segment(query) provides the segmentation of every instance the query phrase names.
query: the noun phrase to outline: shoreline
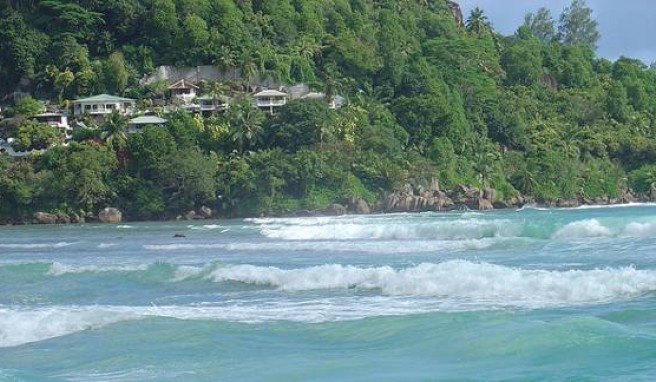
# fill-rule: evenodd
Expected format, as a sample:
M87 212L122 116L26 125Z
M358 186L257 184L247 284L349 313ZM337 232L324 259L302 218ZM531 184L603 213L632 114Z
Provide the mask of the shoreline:
M324 210L302 210L286 213L264 214L256 216L241 216L213 215L208 217L180 218L180 216L173 218L151 219L124 219L112 222L101 222L96 219L88 221L84 219L77 221L47 223L31 221L12 222L0 221L0 227L35 226L53 225L57 226L90 224L95 225L104 225L130 223L188 222L197 221L197 222L217 220L236 220L266 218L300 218L327 217L382 215L405 214L436 213L440 214L476 212L481 213L509 211L538 210L542 211L553 210L560 210L564 211L612 208L649 207L656 206L656 202L643 199L635 201L627 202L582 204L575 206L560 206L553 203L527 203L522 205L488 209L483 210L464 208L454 208L446 210L398 211L371 211L367 213L348 212L341 214L328 213Z

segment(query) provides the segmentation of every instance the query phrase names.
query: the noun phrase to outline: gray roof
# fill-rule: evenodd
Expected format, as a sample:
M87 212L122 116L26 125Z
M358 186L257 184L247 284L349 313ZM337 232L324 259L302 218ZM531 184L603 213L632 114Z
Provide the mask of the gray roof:
M44 112L46 113L42 113L34 115L33 117L61 117L65 116L65 115L61 113L49 112Z
M106 102L135 102L134 99L127 98L106 94L101 94L93 96L87 98L79 99L72 102L74 103L83 103Z
M154 116L141 116L131 119L128 124L140 125L151 124L164 124L168 122L168 120Z
M254 97L269 97L276 96L280 97L284 96L288 96L288 94L275 90L264 90L260 92L255 94L254 93Z
M197 97L196 96L196 100L215 100L213 99L220 100L226 102L230 100L231 99L227 96L223 95L219 95L215 97L211 95L205 95Z

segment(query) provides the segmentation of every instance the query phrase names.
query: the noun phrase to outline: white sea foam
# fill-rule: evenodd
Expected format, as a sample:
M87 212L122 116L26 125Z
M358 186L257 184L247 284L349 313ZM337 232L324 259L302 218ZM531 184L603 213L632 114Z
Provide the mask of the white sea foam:
M214 320L250 323L271 321L318 322L350 320L379 316L403 315L439 311L465 311L509 309L530 309L604 303L633 298L656 291L656 271L635 269L631 267L590 270L549 271L543 270L527 270L484 263L476 263L460 260L436 264L427 263L398 270L389 266L367 268L334 264L295 269L285 269L249 265L192 267L178 266L175 277L180 280L191 277L202 277L218 283L235 282L263 286L270 290L256 298L251 291L247 295L233 294L231 298L215 302L159 306L57 306L45 308L12 308L0 307L0 347L11 347L102 327L118 322L153 317L164 317L185 320ZM328 296L317 297L318 293L303 293L303 291L331 290Z
M143 248L150 251L159 251L163 252L205 250L259 252L267 252L271 251L280 252L310 251L353 252L360 252L382 254L417 253L474 250L486 249L516 238L491 237L490 238L459 240L417 240L408 245L406 241L380 240L359 241L355 242L345 241L328 241L324 240L308 241L292 241L261 243L253 243L249 242L222 244L160 244L144 245Z
M131 318L136 318L134 314L124 312L110 311L93 307L78 307L60 308L55 307L32 310L12 310L0 308L0 347L10 347L57 337L85 330L93 329Z
M583 238L606 237L612 236L613 234L611 230L603 225L597 219L585 219L587 220L576 221L566 225L553 234L553 239L579 239Z
M227 246L224 244L148 244L143 246L143 248L150 251L182 251L186 250L207 249L223 249Z
M129 225L117 225L116 228L119 229L133 229L136 227Z
M274 321L287 321L311 323L361 319L366 317L386 315L402 315L439 310L432 302L410 302L405 299L399 299L383 297L350 297L342 299L327 298L301 301L277 301L269 300L250 303L235 303L231 301L220 304L201 304L182 306L89 306L85 307L71 306L56 306L29 310L23 309L17 310L0 308L0 348L12 347L68 335L88 330L95 330L118 322L138 320L151 317L163 317L184 320L206 320L251 323Z
M101 243L97 245L97 248L101 249L105 249L117 246L119 244L113 243Z
M187 279L197 277L207 271L207 268L212 266L205 267L189 266L178 266L175 271L172 281L177 282L187 280Z
M144 271L148 269L150 265L146 264L132 265L73 265L56 262L51 264L49 268L48 275L53 276L60 276L68 274L77 274L90 272L94 273L111 272L127 272Z
M191 230L198 230L202 231L217 230L222 229L220 230L225 231L225 226L217 224L208 224L204 225L188 225L187 228Z
M656 221L649 221L647 222L634 222L627 224L624 230L623 235L629 237L652 237L656 235Z
M384 296L433 297L463 299L467 301L502 306L541 307L546 306L604 302L622 298L630 298L656 289L656 271L637 270L631 267L611 269L555 271L537 270L525 270L484 263L474 263L466 261L449 261L438 264L427 263L404 269L396 270L390 267L367 268L339 265L325 265L307 268L286 270L273 267L261 267L249 265L240 265L217 268L206 277L216 282L230 281L272 287L284 291L300 291L330 289L352 289L380 290Z
M565 209L587 210L592 209L612 209L616 208L645 207L656 207L656 203L626 203L622 204L598 205L583 205L576 207L566 208L562 208Z
M16 243L0 243L0 248L13 249L40 249L57 248L61 248L71 246L78 243L72 242L58 242L56 243L36 243L32 244Z
M288 240L350 240L373 239L404 240L431 239L453 240L470 239L477 239L497 236L506 237L519 235L522 226L507 219L496 219L492 220L473 218L462 219L446 221L442 220L430 220L410 223L406 222L390 222L365 224L350 222L314 225L300 225L268 224L262 226L261 233L268 238Z

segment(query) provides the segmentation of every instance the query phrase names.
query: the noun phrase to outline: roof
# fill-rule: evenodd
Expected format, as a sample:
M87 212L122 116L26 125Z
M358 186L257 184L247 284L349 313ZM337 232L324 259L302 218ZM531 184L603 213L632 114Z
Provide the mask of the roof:
M106 94L101 94L93 96L87 98L79 99L72 102L74 103L83 103L106 102L135 102L134 99L127 98Z
M139 125L150 124L164 124L168 122L168 120L154 116L140 116L129 120L129 124Z
M186 89L193 88L198 89L199 87L190 82L189 82L184 79L182 79L178 81L169 86L168 89Z
M230 98L224 95L219 95L215 97L211 95L202 95L204 96L196 97L196 100L215 100L228 101L229 99Z
M50 117L64 117L65 115L61 113L50 112L47 112L43 113L37 114L33 116L34 118L43 117L43 118Z
M325 98L325 93L319 92L310 92L300 98L307 99L321 99Z
M282 97L282 96L286 97L289 96L285 93L276 90L272 90L271 89L267 90L264 90L258 93L254 94L254 97L268 97L277 96Z

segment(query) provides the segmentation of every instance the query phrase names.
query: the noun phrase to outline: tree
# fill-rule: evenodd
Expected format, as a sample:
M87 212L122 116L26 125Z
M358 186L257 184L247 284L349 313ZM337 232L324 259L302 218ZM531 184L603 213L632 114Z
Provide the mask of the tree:
M544 42L552 42L556 37L555 22L549 9L542 7L535 13L529 13L525 15L524 23L531 31L534 36Z
M182 212L199 207L207 203L213 203L216 191L215 180L217 166L211 163L210 158L205 157L197 150L177 150L158 164L157 169L157 178L156 182L162 190L170 211Z
M189 46L188 50L191 54L186 61L191 64L196 65L204 61L210 36L207 25L204 19L194 14L188 14L184 20L183 25L185 39Z
M269 135L268 140L269 144L274 147L279 147L288 152L297 152L301 147L322 144L330 139L332 132L329 130L334 126L335 118L334 113L331 111L323 100L300 100L291 102L284 106L276 116L270 120L266 129Z
M94 144L82 144L72 143L67 149L62 151L59 159L53 169L53 173L56 180L52 186L54 192L60 197L64 197L70 206L87 211L98 209L112 198L113 192L109 182L117 163L114 154L105 147Z
M14 141L13 146L17 151L38 150L45 149L61 140L60 133L56 128L30 120L26 120L18 129L15 142Z
M15 114L23 116L28 118L33 116L44 111L45 107L41 101L33 99L33 98L28 96L19 101L15 108Z
M229 135L235 149L239 152L243 152L252 148L262 141L263 132L262 124L264 120L264 116L263 112L254 106L249 99L243 98L237 100L232 104L226 113L226 117L229 127Z
M598 30L598 24L596 20L592 18L593 10L586 5L585 0L573 0L570 6L566 8L560 16L558 29L559 31L559 37L563 44L568 45L583 45L596 50L596 45L601 36Z
M104 83L107 91L111 93L123 93L123 92L127 86L129 78L129 74L127 69L125 60L123 54L119 52L114 52L104 61L103 66Z
M22 76L30 76L34 75L37 68L37 62L44 52L49 40L48 36L29 27L24 17L20 14L16 12L11 11L0 14L0 56L0 93L4 93L13 90Z
M107 145L112 148L117 152L121 150L125 147L127 140L127 133L128 121L126 117L122 115L117 111L113 111L104 121L101 126L102 133L101 136Z
M486 32L491 30L491 25L487 17L482 9L478 7L471 10L470 15L466 21L465 26L467 31L475 34L480 35Z

